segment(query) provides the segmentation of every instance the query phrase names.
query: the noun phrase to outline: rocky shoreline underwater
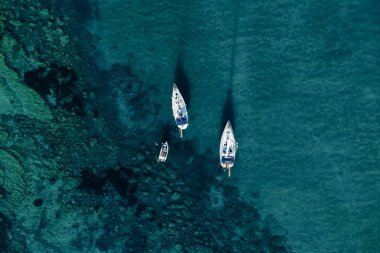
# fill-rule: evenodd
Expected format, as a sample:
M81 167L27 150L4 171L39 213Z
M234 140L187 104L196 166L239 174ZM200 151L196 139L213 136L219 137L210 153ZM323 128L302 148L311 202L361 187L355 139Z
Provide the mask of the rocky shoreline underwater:
M261 217L257 207L259 195L241 196L238 189L220 178L221 171L209 170L215 159L208 155L197 153L196 141L188 140L172 144L169 161L164 164L157 163L158 147L137 136L146 136L146 131L140 127L139 117L133 116L124 123L120 114L153 110L154 103L141 103L143 84L128 66L115 66L107 72L97 70L90 57L85 55L79 45L87 33L79 35L73 28L81 20L75 12L64 12L55 1L2 1L0 9L0 193L0 252L211 252L291 252L284 235L276 231L274 217ZM126 76L129 86L121 88L104 87L111 81L115 82ZM130 102L108 101L113 97Z

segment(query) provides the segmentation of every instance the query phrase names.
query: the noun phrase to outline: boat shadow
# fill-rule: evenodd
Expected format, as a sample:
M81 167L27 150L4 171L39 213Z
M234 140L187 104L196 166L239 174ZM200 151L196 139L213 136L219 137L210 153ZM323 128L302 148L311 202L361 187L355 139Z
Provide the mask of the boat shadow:
M164 143L167 141L170 143L171 132L171 128L170 123L169 125L168 123L163 126L162 135L162 137L161 142Z
M180 57L177 61L175 72L175 82L181 94L184 99L187 106L187 110L190 106L191 100L191 83L184 69L183 64L181 59Z
M221 120L220 125L220 135L222 134L225 126L228 120L230 121L233 129L235 129L235 113L232 95L232 90L230 87L227 92L228 92L223 108Z

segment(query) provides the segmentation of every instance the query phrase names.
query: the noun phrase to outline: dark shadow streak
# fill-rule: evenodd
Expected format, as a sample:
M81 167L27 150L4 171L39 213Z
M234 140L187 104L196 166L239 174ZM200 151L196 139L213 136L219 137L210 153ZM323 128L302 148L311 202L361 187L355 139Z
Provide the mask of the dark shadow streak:
M235 129L235 114L232 96L232 90L231 88L226 92L228 92L224 105L222 115L221 125L221 129L220 133L222 133L226 124L228 120L230 121L233 129Z
M77 13L79 18L83 20L91 20L94 18L93 15L94 10L93 3L89 0L71 0L71 4L73 8Z
M233 42L231 55L230 70L230 78L229 82L230 88L232 87L234 74L235 61L236 53L236 46L237 34L239 19L239 15L240 1L236 1L236 3L234 7L235 8L234 13L235 13L234 17L233 28L233 33L232 40Z
M169 124L165 124L163 128L162 141L161 139L162 143L165 143L166 141L170 142L170 129L171 129Z
M191 84L183 67L183 65L181 60L180 57L177 61L177 63L175 73L175 82L178 88L184 99L187 106L187 109L189 109L191 100Z

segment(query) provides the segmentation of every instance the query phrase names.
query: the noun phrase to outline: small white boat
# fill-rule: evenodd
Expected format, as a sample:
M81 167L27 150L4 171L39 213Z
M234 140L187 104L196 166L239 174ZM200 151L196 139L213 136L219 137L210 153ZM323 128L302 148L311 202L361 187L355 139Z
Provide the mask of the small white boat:
M172 101L172 106L173 114L176 124L178 127L180 131L180 137L183 137L182 131L187 128L188 124L188 115L185 102L183 98L176 85L177 84L173 84Z
M167 158L168 154L169 148L167 141L166 142L162 144L162 146L160 150L159 156L157 161L160 162L165 162Z
M228 121L225 127L221 138L220 145L220 163L223 169L227 169L228 171L228 175L230 178L231 174L231 170L235 160L236 154L236 152L238 145L235 140L233 130L230 121Z

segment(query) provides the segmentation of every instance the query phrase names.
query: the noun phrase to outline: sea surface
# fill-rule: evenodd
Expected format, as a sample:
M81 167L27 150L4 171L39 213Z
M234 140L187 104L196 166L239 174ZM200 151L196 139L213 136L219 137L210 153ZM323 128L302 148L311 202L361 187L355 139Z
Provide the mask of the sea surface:
M93 2L93 17L84 20L87 29L97 38L95 50L91 53L99 69L109 71L118 64L129 67L141 82L142 87L136 87L135 92L143 90L146 102L156 105L156 110L144 113L138 124L134 121L135 115L129 115L129 110L119 109L126 126L143 129L145 134L139 136L147 143L160 142L167 126L171 126L171 141L179 142L171 112L171 93L173 81L177 83L188 105L190 125L184 133L184 140L195 142L199 152L215 158L215 164L208 165L211 170L217 169L220 133L227 119L232 121L239 148L231 178L223 178L224 183L238 186L243 198L258 192L260 211L265 215L275 218L294 252L377 252L380 247L380 107L380 2L371 0L353 1L339 0L254 0L216 0L148 1L99 0Z

